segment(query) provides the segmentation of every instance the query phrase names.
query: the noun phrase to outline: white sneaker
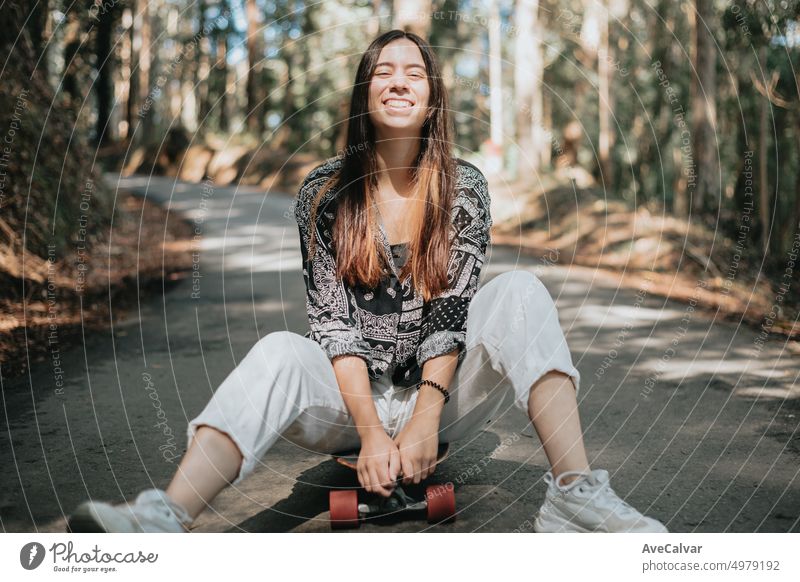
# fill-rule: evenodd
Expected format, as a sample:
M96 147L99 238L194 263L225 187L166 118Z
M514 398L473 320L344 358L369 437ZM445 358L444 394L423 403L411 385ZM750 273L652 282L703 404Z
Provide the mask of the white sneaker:
M133 504L113 505L102 502L89 501L82 503L70 517L67 526L67 532L100 533L134 533L149 532L172 533L186 532L192 520L184 508L170 499L164 491L156 489L149 489L140 493Z
M550 532L607 532L668 533L666 527L657 520L645 516L617 496L609 484L609 475L605 469L596 469L588 473L577 471L567 471L559 475L558 479L554 479L552 472L548 470L543 479L548 485L544 502L534 523L534 530L541 533ZM565 486L561 484L563 479L570 475L580 475Z

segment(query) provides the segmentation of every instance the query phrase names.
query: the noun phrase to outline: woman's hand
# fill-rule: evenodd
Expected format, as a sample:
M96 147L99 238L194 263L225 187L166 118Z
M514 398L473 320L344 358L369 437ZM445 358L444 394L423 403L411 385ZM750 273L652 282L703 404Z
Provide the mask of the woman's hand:
M402 484L408 484L412 483L418 484L434 472L437 462L439 421L438 416L413 416L395 438L400 454L400 461L403 477Z
M380 427L366 434L361 437L361 446L357 466L358 480L367 492L374 492L386 497L390 496L394 488L400 468L400 454L397 446L390 436Z

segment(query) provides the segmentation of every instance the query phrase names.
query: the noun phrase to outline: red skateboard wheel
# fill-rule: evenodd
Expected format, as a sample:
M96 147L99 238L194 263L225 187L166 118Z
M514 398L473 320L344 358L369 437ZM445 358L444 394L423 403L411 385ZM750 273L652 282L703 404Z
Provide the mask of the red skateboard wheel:
M454 488L453 483L442 484L430 485L426 488L427 516L429 522L432 523L444 521L450 521L456 518L456 508Z
M330 519L332 528L336 529L353 528L358 528L360 524L358 513L358 499L356 490L334 490L329 492L329 499Z

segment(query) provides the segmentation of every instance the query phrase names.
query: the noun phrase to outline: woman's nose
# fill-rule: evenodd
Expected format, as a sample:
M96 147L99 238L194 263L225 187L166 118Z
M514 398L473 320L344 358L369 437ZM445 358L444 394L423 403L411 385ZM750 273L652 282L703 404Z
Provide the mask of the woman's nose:
M403 88L408 88L408 82L405 75L396 75L392 80L392 87Z

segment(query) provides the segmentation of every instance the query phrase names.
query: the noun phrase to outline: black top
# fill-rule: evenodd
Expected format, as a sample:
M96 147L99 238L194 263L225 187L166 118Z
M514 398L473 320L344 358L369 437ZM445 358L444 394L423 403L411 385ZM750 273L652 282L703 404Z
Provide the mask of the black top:
M399 269L398 270L403 268L407 259L408 242L404 242L391 245L392 252L392 256L395 262L395 266Z
M467 311L476 290L490 237L491 218L489 193L486 178L474 165L457 158L456 195L452 211L451 248L448 266L449 287L426 303L411 284L411 274L400 282L398 273L407 260L407 242L389 245L385 228L377 212L378 226L376 236L389 268L377 288L350 287L337 277L331 234L339 186L329 189L320 203L315 228L309 228L311 205L320 189L341 167L341 158L332 158L311 171L305 179L296 200L294 211L299 230L306 288L306 306L311 330L304 335L318 342L330 359L340 355L357 355L366 361L370 379L376 380L393 366L392 381L395 386L412 386L421 379L422 367L427 360L457 349L460 363L465 353ZM316 239L315 256L309 261L308 250L311 231Z

